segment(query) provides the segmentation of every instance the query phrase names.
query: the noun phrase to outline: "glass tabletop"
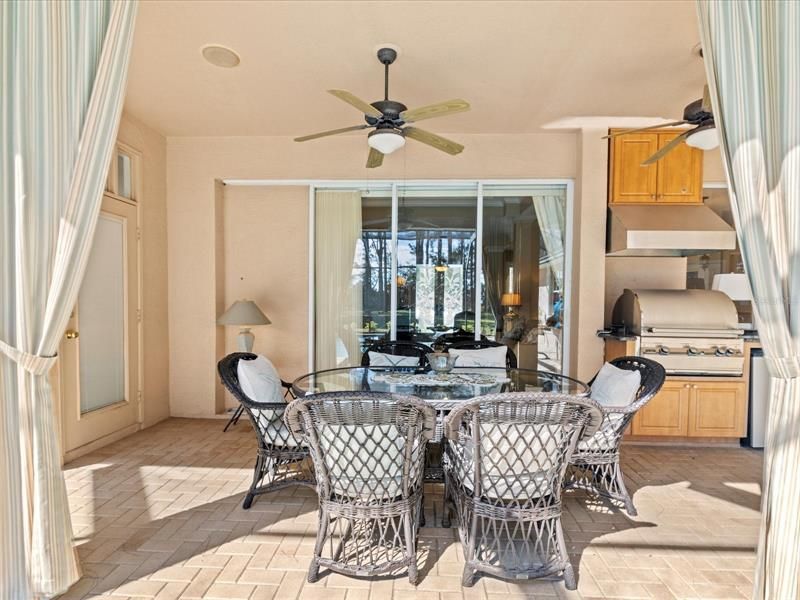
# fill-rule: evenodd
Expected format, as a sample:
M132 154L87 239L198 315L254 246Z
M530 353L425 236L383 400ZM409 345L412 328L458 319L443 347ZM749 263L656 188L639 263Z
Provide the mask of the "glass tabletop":
M473 398L489 394L526 391L562 393L579 396L588 394L589 386L575 379L550 372L516 368L488 367L456 367L450 373L438 374L432 371L414 371L384 367L347 367L314 372L301 376L291 384L294 392L299 398L313 393L351 391L367 391L388 392L415 396L443 408Z

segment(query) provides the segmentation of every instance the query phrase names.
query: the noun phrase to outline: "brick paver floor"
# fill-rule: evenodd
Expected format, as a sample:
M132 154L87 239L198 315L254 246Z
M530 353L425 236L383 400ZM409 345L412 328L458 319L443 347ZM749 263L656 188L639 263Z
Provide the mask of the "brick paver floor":
M640 515L634 519L605 503L573 491L566 495L563 519L569 553L578 573L579 591L570 593L558 579L513 582L483 577L469 590L460 586L463 558L455 530L438 528L441 511L441 492L433 486L426 494L427 526L419 531L420 584L414 589L405 576L367 580L325 573L316 584L306 583L306 572L312 551L316 524L316 500L313 490L297 487L259 497L248 512L240 508L255 456L255 437L245 421L223 434L224 420L171 419L64 466L83 576L63 598L211 599L346 600L510 600L532 598L750 598L758 529L762 453L745 449L626 446L623 451L624 466Z

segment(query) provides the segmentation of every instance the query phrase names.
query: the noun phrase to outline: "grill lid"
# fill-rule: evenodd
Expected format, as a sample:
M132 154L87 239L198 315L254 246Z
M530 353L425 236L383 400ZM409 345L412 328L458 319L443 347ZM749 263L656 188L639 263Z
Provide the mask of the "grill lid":
M736 308L732 300L724 293L713 290L637 290L625 289L615 304L612 315L612 321L615 326L625 325L631 332L638 335L647 334L713 337L714 335L735 336L743 333L739 326Z

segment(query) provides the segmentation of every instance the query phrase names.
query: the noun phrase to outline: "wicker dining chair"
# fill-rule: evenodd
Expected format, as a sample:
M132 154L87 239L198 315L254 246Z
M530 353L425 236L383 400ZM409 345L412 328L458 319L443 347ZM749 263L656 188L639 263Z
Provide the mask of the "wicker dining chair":
M417 398L376 392L334 392L317 394L293 401L287 410L286 421L293 433L308 444L315 467L320 506L318 533L307 580L313 583L318 579L320 566L346 575L370 576L406 568L411 584L417 583L416 538L422 506L424 456L426 445L434 430L435 416L434 410Z
M250 509L255 496L296 484L314 486L315 482L308 449L295 438L284 423L283 418L288 402L259 402L250 398L243 392L239 382L238 365L240 360L253 360L257 358L256 354L236 352L224 357L218 364L218 373L223 384L240 403L241 407L250 419L258 441L258 448L252 483L243 503L243 509Z
M475 350L495 347L506 346L504 344L489 340L484 340L476 341L463 341L452 344L449 348L456 349L475 349ZM516 354L510 347L507 349L506 360L506 368L517 368L518 363Z
M603 417L600 409L592 400L563 394L535 392L518 392L485 396L451 412L446 421L445 486L445 511L455 511L465 560L462 585L473 586L478 571L509 579L527 579L562 573L567 589L576 589L575 574L567 554L561 523L561 492L564 474L571 455L579 439L593 434Z
M624 432L636 412L644 406L659 392L665 381L666 374L662 365L655 361L641 357L627 356L609 361L612 365L620 369L640 371L641 381L635 400L627 406L615 407L603 407L604 417L601 426L593 436L580 442L572 456L565 480L565 487L586 490L611 500L621 502L630 516L636 516L638 513L626 488L620 462L620 448ZM589 383L590 387L594 381L594 377Z
M361 364L362 367L370 367L370 361L369 352L375 352L397 356L414 357L418 357L418 365L414 368L422 370L429 368L429 363L426 355L434 351L431 347L421 343L416 342L398 341L389 341L387 340L374 343L368 347L362 355Z

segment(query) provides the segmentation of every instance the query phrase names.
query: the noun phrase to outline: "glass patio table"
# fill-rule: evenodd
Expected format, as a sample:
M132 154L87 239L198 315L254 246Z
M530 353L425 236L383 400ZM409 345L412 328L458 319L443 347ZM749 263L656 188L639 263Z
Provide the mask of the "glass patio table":
M585 397L589 391L589 385L575 379L550 372L518 368L486 367L456 367L448 374L437 374L431 370L427 371L387 367L346 367L313 372L299 377L291 385L297 398L325 392L362 391L386 392L414 396L428 402L437 411L437 422L435 435L429 447L426 463L426 481L441 481L443 477L441 466L441 442L444 418L449 411L468 401L478 397L497 393L526 391L560 393Z

